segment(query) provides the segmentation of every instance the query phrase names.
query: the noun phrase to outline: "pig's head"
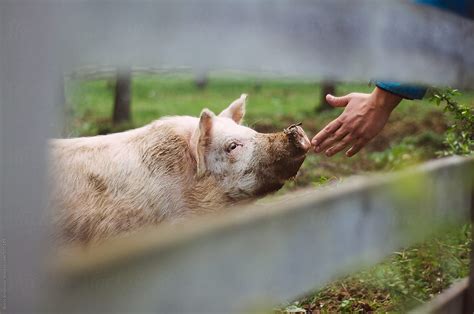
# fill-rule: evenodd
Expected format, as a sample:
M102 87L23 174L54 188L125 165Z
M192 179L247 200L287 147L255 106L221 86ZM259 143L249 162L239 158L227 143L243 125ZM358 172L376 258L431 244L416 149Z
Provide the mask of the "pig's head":
M244 94L232 103L217 116L207 109L203 110L200 116L199 125L194 134L191 141L196 156L198 176L213 176L229 197L235 200L249 199L275 191L282 187L285 181L295 176L305 158L306 154L310 147L310 142L300 125L292 125L280 133L263 134L241 125L245 112L246 95Z

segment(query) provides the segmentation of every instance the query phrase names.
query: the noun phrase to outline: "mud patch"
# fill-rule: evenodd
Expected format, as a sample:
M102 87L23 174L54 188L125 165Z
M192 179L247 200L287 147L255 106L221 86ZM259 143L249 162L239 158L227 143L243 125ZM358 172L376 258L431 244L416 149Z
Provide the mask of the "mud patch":
M89 174L88 177L88 181L91 185L93 188L93 190L99 194L104 194L107 190L107 185L104 179L102 179L99 175L93 174Z
M390 144L394 142L399 141L409 136L421 136L429 132L437 134L443 134L448 128L446 117L442 112L436 111L430 111L421 120L411 117L396 115L391 119L389 121L381 133L377 136L367 145L366 149L369 151L383 151L390 147ZM429 138L424 137L428 142L425 141L426 144L438 144L429 142Z

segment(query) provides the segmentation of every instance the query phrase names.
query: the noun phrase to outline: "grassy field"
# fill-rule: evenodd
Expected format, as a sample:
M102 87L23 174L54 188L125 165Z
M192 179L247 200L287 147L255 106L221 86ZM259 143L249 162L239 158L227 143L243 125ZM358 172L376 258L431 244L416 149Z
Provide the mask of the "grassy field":
M75 82L67 84L67 126L64 131L64 136L77 136L102 134L126 128L137 127L166 115L198 115L202 108L206 107L218 113L242 93L249 93L245 123L261 132L278 131L295 122L302 122L306 133L311 137L328 122L340 113L341 108L318 114L316 110L320 97L318 84L310 81L270 80L263 81L246 77L231 78L211 76L208 84L204 89L197 88L192 76L180 74L160 76L146 75L134 77L132 88L132 124L111 128L114 80L102 80ZM465 226L462 230L448 230L440 237L412 248L395 253L384 262L372 268L330 284L325 288L302 298L287 309L300 307L310 312L357 311L402 311L424 302L456 280L467 274L469 251L469 227ZM286 184L279 194L307 186L316 186L352 175L377 171L390 171L437 157L436 152L444 148L443 135L450 122L450 117L440 108L426 100L418 101L403 101L394 112L383 132L355 157L347 158L341 153L331 158L320 155L310 154L296 179ZM336 92L340 95L354 91L368 92L373 88L367 84L339 84ZM474 94L464 93L458 101L474 106Z

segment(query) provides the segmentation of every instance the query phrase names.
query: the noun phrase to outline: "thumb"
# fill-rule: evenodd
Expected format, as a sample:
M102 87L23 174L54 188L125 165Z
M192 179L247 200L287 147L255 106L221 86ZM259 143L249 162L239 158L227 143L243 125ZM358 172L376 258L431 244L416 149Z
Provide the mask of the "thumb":
M326 96L326 100L331 106L338 107L345 107L348 103L350 99L350 96L348 95L343 96L339 97L334 96L330 94L327 94Z

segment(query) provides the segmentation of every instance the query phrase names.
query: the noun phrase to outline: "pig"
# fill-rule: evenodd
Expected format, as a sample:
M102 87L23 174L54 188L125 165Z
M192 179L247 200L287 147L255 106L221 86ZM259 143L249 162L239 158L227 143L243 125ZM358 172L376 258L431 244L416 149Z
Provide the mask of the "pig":
M51 205L54 209L54 222L57 227L57 236L61 243L98 241L118 234L131 232L141 227L156 225L163 222L177 223L195 216L226 209L233 205L244 203L280 189L285 181L296 175L311 145L303 129L298 125L292 125L280 133L262 134L241 124L244 117L247 96L243 94L217 116L208 109L202 110L199 118L187 116L164 117L140 128L119 133L89 137L50 140L51 153L50 172L52 179Z

